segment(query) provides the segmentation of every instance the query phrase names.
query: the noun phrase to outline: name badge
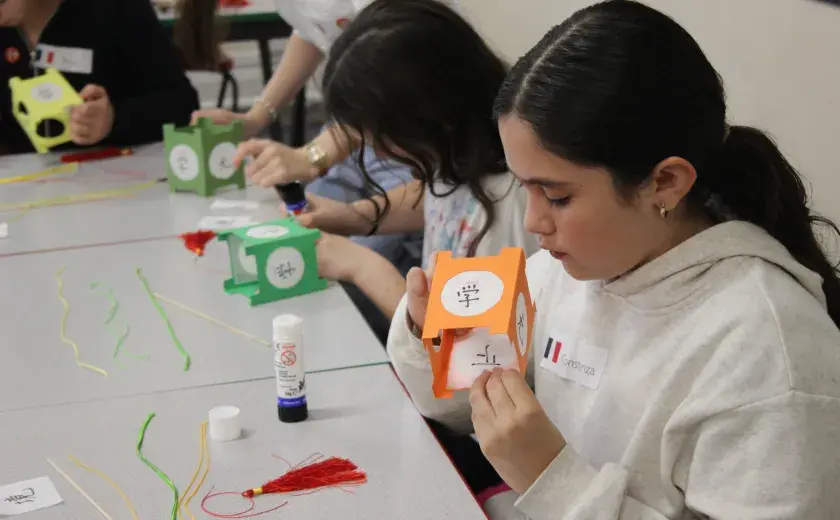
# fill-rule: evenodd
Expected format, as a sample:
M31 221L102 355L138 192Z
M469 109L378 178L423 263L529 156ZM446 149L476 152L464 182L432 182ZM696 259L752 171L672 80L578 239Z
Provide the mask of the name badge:
M540 366L566 379L574 381L591 389L597 389L606 366L608 355L608 351L604 348L582 344L566 340L549 337L545 346Z
M89 49L69 47L62 47L43 44L39 44L36 49L36 54L34 63L36 67L43 69L50 68L54 68L60 71L69 73L88 74L92 74L93 58L93 50Z

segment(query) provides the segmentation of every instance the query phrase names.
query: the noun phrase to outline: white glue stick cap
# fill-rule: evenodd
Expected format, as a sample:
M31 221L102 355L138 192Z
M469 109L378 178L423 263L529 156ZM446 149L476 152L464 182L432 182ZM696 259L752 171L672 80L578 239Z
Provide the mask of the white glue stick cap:
M276 348L278 343L289 342L299 345L301 341L302 329L303 320L299 317L291 314L284 314L276 316L273 320L273 338Z
M210 410L209 415L209 434L211 439L218 441L231 441L237 439L241 436L241 428L239 423L240 409L234 406L217 406Z

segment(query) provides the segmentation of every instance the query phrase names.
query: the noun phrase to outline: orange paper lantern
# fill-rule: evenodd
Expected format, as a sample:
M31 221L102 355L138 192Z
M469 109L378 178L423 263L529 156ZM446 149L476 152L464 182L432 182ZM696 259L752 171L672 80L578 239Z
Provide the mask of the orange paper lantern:
M434 395L439 398L451 397L454 391L468 389L482 372L496 367L517 369L524 375L531 346L535 311L525 273L525 256L522 248L504 248L498 256L471 258L452 258L451 252L438 252L436 261L422 338L432 365ZM468 333L456 336L456 331L467 329Z

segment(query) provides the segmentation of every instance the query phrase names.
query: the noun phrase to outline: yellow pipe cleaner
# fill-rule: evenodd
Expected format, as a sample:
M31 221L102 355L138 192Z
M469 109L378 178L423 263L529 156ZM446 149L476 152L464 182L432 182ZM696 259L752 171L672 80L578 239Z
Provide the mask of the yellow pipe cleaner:
M69 459L81 468L93 473L108 482L111 487L115 489L129 508L133 520L140 520L133 505L128 497L120 487L116 483L116 482L103 472L90 466L84 464L72 455L68 455Z
M109 375L106 371L96 366L81 362L79 349L76 343L66 337L66 323L69 312L69 305L66 299L63 295L63 288L64 282L62 277L65 267L61 267L56 274L56 278L58 286L58 296L64 308L60 323L60 337L63 342L69 345L73 348L75 355L75 363L81 368L85 368L105 376Z
M178 506L178 516L183 517L180 510L183 502L183 508L191 520L195 520L194 516L190 511L188 507L190 502L200 489L204 482L210 470L210 457L206 440L206 433L208 422L204 421L201 425L200 432L200 459L191 480L186 489L184 495L181 496ZM186 494L191 489L200 470L203 464L206 453L207 463L203 474L195 488L187 498ZM186 496L186 501L183 500Z
M148 182L131 186L125 188L106 190L81 194L73 194L44 199L37 199L33 201L22 203L0 204L0 212L17 211L85 202L117 198L128 197L139 191L150 188L158 184L159 180L154 180Z
M43 177L65 173L75 173L78 169L79 162L74 162L72 163L62 164L39 172L17 176L0 179L0 184L7 184L21 182L25 182Z
M9 218L4 221L6 224L10 224L19 220L25 216L30 210L30 208L26 208L28 209L21 210L18 214L13 216L14 217Z
M245 337L268 347L272 347L272 343L246 332L236 328L228 324L214 318L202 312L187 306L164 296L156 292L152 294L159 300L166 302L194 315L224 328L230 331Z
M106 512L102 508L89 494L65 472L56 464L47 457L46 462L52 466L55 470L60 475L82 495L106 520L113 520L111 516Z

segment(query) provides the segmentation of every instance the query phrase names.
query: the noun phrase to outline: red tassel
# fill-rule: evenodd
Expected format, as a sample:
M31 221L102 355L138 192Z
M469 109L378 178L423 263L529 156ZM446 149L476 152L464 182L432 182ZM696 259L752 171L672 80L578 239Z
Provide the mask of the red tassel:
M293 468L279 478L265 483L261 487L244 491L241 495L249 499L259 494L281 493L290 493L309 490L313 490L326 487L338 487L344 485L358 485L367 482L366 474L362 471L352 462L346 459L332 457L325 460L305 466Z
M187 249L191 251L200 257L204 255L206 244L213 239L218 235L214 232L209 230L200 230L194 232L186 233L179 235Z

